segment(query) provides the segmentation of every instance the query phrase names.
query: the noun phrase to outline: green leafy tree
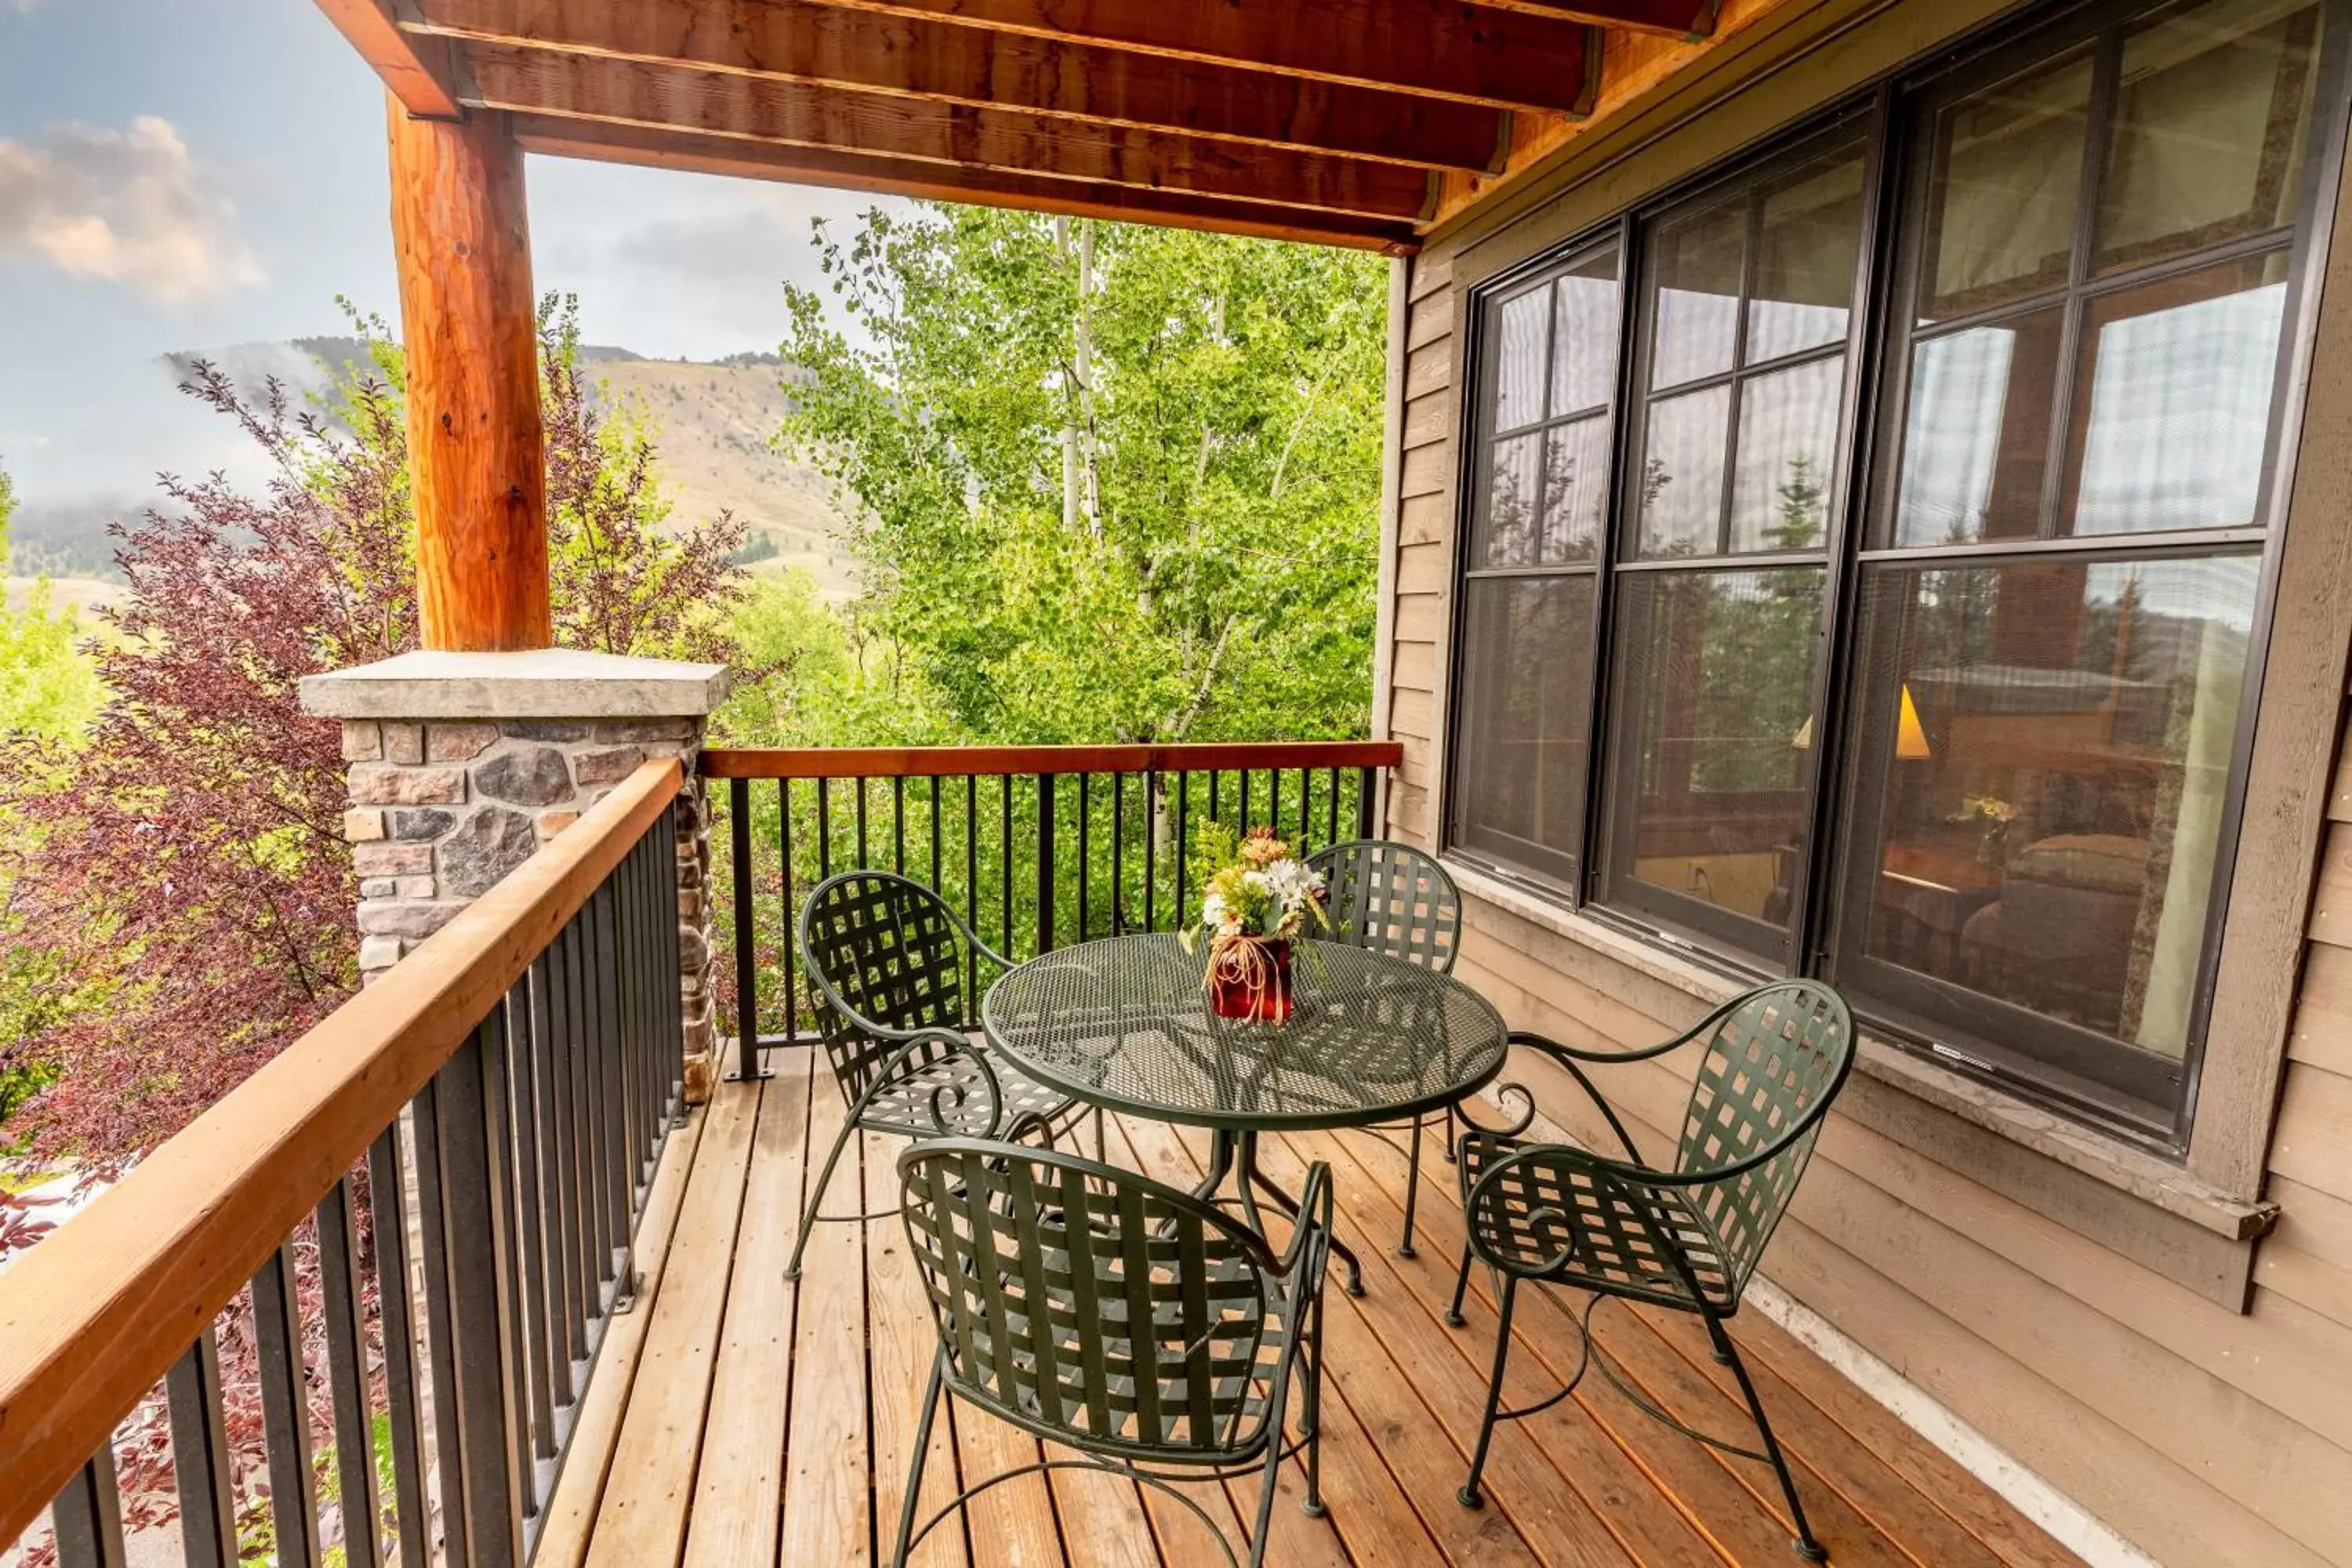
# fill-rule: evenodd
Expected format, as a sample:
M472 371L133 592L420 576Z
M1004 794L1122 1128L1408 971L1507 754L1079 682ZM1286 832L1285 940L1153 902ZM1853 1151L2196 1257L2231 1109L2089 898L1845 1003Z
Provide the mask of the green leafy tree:
M887 681L894 699L865 738L1034 742L1340 736L1361 733L1369 713L1386 305L1381 263L1334 250L978 209L926 206L908 218L871 211L845 240L816 225L824 289L789 289L784 360L799 367L783 441L811 453L856 510L851 542L866 571L851 637L856 682Z
M0 736L29 733L61 742L78 741L100 705L100 689L94 664L80 646L84 630L72 606L55 608L52 586L46 574L34 578L20 606L0 601ZM9 555L9 522L16 503L13 484L5 469L0 469L0 562Z

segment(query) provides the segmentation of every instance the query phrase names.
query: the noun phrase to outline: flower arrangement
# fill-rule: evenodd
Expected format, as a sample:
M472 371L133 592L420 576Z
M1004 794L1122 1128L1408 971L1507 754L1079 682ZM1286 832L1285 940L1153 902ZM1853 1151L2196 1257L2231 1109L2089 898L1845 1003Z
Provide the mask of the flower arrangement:
M1267 827L1257 827L1240 838L1230 826L1205 821L1200 828L1196 856L1204 889L1199 931L1206 939L1206 963L1203 980L1213 1011L1223 1016L1279 1024L1292 1012L1291 943L1312 925L1328 929L1323 877L1290 856L1289 847ZM1182 936L1189 952L1195 932Z

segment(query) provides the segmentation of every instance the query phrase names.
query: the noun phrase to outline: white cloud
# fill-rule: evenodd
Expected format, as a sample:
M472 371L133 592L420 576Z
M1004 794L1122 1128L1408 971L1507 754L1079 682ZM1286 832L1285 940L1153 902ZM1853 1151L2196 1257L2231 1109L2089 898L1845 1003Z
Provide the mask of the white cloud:
M173 305L267 281L260 262L236 230L236 212L168 121L142 115L125 132L68 123L49 128L32 142L0 139L0 259L25 257L46 261L72 275L124 284L162 303ZM22 7L26 0L4 0Z

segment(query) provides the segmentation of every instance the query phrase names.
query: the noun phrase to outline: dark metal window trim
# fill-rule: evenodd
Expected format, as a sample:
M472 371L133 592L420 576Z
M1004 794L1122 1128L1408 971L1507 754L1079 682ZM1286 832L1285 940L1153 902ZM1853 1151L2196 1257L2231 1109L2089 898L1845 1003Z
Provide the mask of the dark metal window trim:
M1949 1020L1924 1016L1864 992L1855 1003L1871 1031L1939 1064L2176 1159L2185 1154L2194 1117L2275 605L2284 507L2316 329L2312 260L2326 251L2332 195L2341 175L2352 78L2352 0L2318 0L2325 20L2310 146L2293 223L2133 268L1906 334L1894 331L1916 224L1904 221L1916 150L1910 135L1921 100L1951 92L1955 79L1996 82L2198 5L2200 0L2075 6L2054 0L2037 13L1991 20L1933 57L1906 66L1478 284L1470 291L1453 566L1457 585L1468 573L1469 523L1482 454L1483 304L1612 241L1620 247L1619 387L1610 410L1614 489L1597 574L1582 837L1572 877L1533 866L1463 836L1456 817L1463 729L1461 593L1452 605L1442 825L1446 851L1493 875L1734 977L1834 973L1834 905L1845 874L1841 848L1856 651L1855 613L1865 565L1948 558L1969 566L2033 555L2148 559L2227 553L2258 543L2261 568L2190 1034L2175 1112L2165 1117L2050 1081L2050 1063L2005 1052ZM1769 556L1648 563L1627 558L1622 505L1637 405L1642 222L1725 184L1744 183L1799 146L1864 116L1874 125L1860 265L1870 273L1851 347L1830 538L1817 720L1803 866L1791 918L1796 937L1785 962L1675 921L1596 901L1616 671L1611 664L1617 574L1631 570L1796 563ZM1882 515L1880 485L1900 411L1890 414L1912 342L2071 299L2084 301L2169 275L2284 249L2290 259L2274 403L2262 469L2263 525L2158 534L1993 540L1965 547L1889 547L1863 538L1863 521ZM2012 1004L2011 1013L2064 1028ZM2110 1051L2135 1049L2100 1035Z
M1490 283L1473 298L1465 375L1471 389L1469 437L1462 441L1457 494L1465 500L1455 535L1453 647L1461 649L1469 584L1485 580L1553 580L1580 576L1594 579L1592 625L1600 621L1606 538L1598 540L1589 559L1536 565L1485 566L1475 565L1493 469L1491 456L1497 444L1598 416L1608 420L1611 496L1622 435L1623 296L1629 259L1625 225L1613 223ZM1607 403L1553 416L1549 408L1556 324L1547 308L1541 418L1505 430L1489 428L1497 395L1488 345L1503 305L1538 290L1549 290L1559 279L1613 250L1620 298L1619 371ZM1475 752L1480 721L1458 701L1466 675L1458 658L1450 680L1445 831L1447 843L1489 856L1497 866L1515 866L1547 888L1573 889L1583 872L1585 846L1566 853L1466 820L1462 794L1454 785L1462 758ZM1588 688L1597 682L1597 644L1587 648ZM1580 794L1579 820L1590 814L1589 800ZM1585 742L1589 757L1595 740L1588 728ZM1590 768L1580 791L1591 788Z

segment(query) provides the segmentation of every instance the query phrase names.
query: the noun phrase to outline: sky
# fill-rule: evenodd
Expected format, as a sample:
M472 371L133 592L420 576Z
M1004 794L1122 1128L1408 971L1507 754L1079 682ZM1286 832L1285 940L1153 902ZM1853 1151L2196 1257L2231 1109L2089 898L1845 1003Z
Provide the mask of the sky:
M188 350L253 367L268 360L242 346L344 331L337 295L396 321L381 85L309 0L0 0L0 459L28 505L98 501L131 505L152 494L157 470L257 477L249 443L178 393L163 354ZM585 340L658 357L705 359L775 347L783 331L782 281L814 281L810 216L850 220L875 198L801 187L532 157L527 174L536 285L579 294Z

